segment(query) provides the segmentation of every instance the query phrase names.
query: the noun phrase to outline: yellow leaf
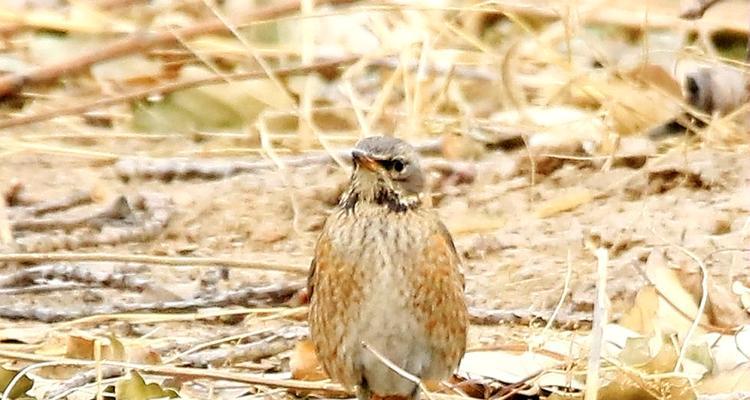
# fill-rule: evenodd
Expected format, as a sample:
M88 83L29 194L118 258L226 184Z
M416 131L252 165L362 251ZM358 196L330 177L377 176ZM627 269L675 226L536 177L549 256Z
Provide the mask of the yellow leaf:
M33 385L33 381L25 375L17 381L7 395L11 399L16 399L25 396L26 392L31 389ZM19 372L6 369L0 367L0 393L4 393L8 386Z
M641 288L636 296L634 304L623 316L619 322L620 325L646 336L651 336L654 332L654 322L657 316L659 301L658 294L654 286L646 286Z
M634 337L630 338L627 338L625 348L619 353L619 359L629 366L636 366L646 364L651 358L649 343L649 339L645 337Z
M115 392L115 398L118 400L147 400L159 398L177 398L178 396L174 390L161 388L158 384L154 383L146 384L144 380L137 371L131 371L131 379L121 379L116 383Z
M574 209L593 200L595 195L594 192L588 189L578 187L580 188L572 188L561 195L546 201L537 206L535 212L536 216L540 218L546 218L562 212Z
M313 381L326 379L327 377L316 355L313 344L310 340L302 340L296 343L294 350L290 357L290 366L292 377L295 379Z
M646 274L651 282L660 293L658 315L655 321L662 332L683 335L687 332L698 312L698 305L693 295L683 286L682 281L677 273L666 265L666 261L653 252L647 263ZM702 324L708 324L708 319L705 314L699 317ZM703 329L698 328L697 333L704 333Z
M696 390L702 394L715 394L737 392L750 392L750 365L744 364L734 369L723 372L715 376L708 377L699 383Z

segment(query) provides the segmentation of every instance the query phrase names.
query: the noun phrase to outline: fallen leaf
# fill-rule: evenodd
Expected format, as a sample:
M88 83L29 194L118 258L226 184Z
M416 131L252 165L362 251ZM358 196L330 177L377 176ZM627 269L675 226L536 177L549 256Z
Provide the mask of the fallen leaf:
M297 342L294 349L291 354L289 362L292 376L295 379L311 381L322 380L327 378L326 372L324 372L315 352L313 343L309 340L302 340Z
M727 288L718 284L709 275L708 280L708 301L706 307L706 315L710 324L721 328L735 328L750 322L750 319L741 304L739 299ZM693 297L696 304L699 302L703 291L701 274L697 272L690 272L678 269L677 274L682 285Z
M750 392L750 364L744 364L730 371L725 371L717 375L708 377L699 382L695 390L702 394L714 394L740 392Z
M475 351L466 353L462 360L458 370L458 374L470 379L478 377L491 378L504 383L517 383L522 381L529 376L551 368L559 364L558 360L541 354L530 352L526 352L518 353L498 350L496 351Z
M90 360L94 360L94 347L95 339L91 337L86 337L78 335L69 335L67 339L66 352L66 357L70 358Z
M15 327L0 329L0 342L17 342L27 344L37 344L42 342L48 334L48 330L39 326L35 326L31 327L25 327L13 328Z
M448 230L455 236L476 233L492 232L502 228L507 222L505 218L486 215L468 214L463 214L461 218L452 218L446 221Z
M571 188L553 198L543 202L536 207L535 214L538 218L546 218L562 212L574 209L593 200L595 196L594 192L585 188L580 187L576 188Z
M621 373L613 378L610 382L599 390L597 400L659 400L670 399L691 400L696 398L694 391L691 388L690 383L686 378L674 377L651 379L647 375L643 376Z
M652 359L649 343L649 339L645 337L633 337L627 339L625 346L619 355L619 359L627 365L632 366L637 366L644 365Z
M130 379L120 379L115 386L115 398L118 400L145 400L161 398L179 398L178 394L173 389L163 389L159 384L153 383L146 384L144 380L138 372L132 370Z
M16 382L11 390L7 394L9 399L17 399L23 397L32 388L34 383L28 376L24 375ZM18 372L10 370L0 367L0 394L4 393L13 379L17 376Z
M654 333L654 324L658 314L659 300L658 294L654 286L648 285L640 289L635 299L634 304L620 319L619 324L627 328L646 336L652 336Z
M649 280L656 288L660 295L659 299L658 316L655 321L662 333L676 333L681 336L687 332L698 312L698 304L692 295L683 285L677 272L666 265L666 260L655 250L649 257L646 268L646 274ZM700 315L700 322L704 325L709 325L707 315ZM706 333L699 326L695 334Z

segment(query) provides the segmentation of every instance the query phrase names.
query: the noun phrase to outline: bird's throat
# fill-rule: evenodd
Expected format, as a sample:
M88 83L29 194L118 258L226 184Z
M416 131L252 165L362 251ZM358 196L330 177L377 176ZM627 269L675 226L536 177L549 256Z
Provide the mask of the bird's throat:
M421 206L422 201L420 195L407 195L397 192L390 187L378 185L367 190L362 190L356 185L352 185L342 198L340 204L344 208L348 210L354 210L359 204L366 203L375 204L386 208L392 212L400 213L415 209Z

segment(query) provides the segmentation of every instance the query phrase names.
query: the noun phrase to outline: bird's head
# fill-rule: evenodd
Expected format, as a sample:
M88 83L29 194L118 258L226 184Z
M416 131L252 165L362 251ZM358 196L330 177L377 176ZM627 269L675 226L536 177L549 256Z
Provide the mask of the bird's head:
M404 141L395 138L378 136L361 139L352 151L353 171L349 188L342 199L342 206L349 208L354 208L358 202L370 202L382 205L393 211L401 212L418 207L421 203L421 196L424 186L424 178L419 163L419 158L414 148Z

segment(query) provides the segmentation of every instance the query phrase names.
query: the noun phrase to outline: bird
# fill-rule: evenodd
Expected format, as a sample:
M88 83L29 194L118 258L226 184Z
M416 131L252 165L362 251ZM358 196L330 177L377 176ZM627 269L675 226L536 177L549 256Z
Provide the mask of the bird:
M308 319L311 337L317 356L329 378L356 392L358 400L385 399L419 399L421 385L385 364L383 357L402 370L428 383L448 378L458 366L466 348L468 323L468 313L464 293L464 278L459 257L451 235L434 210L425 203L425 180L416 150L406 142L392 137L374 136L360 139L351 152L353 167L348 187L343 191L336 209L328 216L316 244L309 272L307 288L310 299Z

